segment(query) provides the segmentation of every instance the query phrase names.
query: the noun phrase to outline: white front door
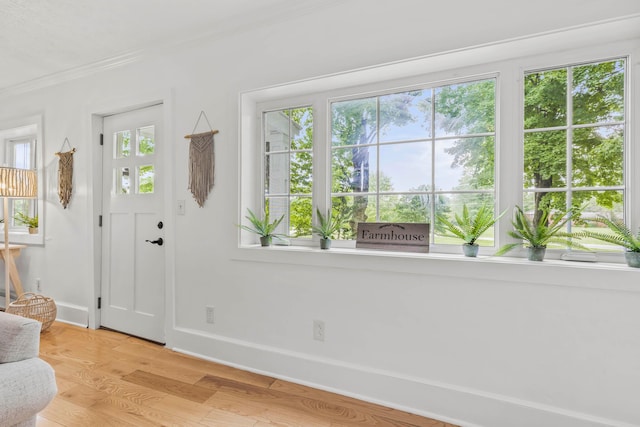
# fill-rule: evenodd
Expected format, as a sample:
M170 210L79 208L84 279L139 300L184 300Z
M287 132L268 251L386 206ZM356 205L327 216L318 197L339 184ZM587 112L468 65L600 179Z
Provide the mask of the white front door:
M165 263L163 193L162 155L164 142L162 132L162 104L104 118L102 249L101 322L103 326L158 342L165 343L164 327Z

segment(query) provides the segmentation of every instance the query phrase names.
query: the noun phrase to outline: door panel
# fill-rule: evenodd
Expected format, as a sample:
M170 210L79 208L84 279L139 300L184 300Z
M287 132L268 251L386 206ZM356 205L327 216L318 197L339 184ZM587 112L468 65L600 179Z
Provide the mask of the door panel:
M159 238L165 239L163 227L157 225L163 220L162 137L162 105L131 111L104 118L103 189L103 228L102 291L101 322L103 326L159 342L164 342L164 309L165 279L164 272L165 252L164 245L156 244Z

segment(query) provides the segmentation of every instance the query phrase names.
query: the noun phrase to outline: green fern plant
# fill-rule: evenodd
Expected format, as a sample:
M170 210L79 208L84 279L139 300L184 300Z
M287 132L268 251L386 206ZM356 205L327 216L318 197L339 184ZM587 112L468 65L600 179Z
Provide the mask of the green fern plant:
M546 248L548 244L554 243L573 248L587 250L589 249L575 240L580 238L580 233L567 232L562 231L567 222L573 218L579 217L581 209L572 209L568 211L557 213L550 217L549 211L545 210L536 223L525 214L521 207L516 206L512 222L513 230L508 232L509 236L523 241L526 247L533 248ZM523 243L511 243L503 246L496 252L496 255L502 255L518 247L522 246Z
M454 215L455 221L451 221L444 215L438 213L437 218L441 225L451 234L448 235L459 238L469 245L474 245L480 236L496 223L506 212L506 210L501 213L496 217L494 215L493 208L484 203L473 216L466 205L464 203L461 216L457 213Z
M605 242L620 246L630 252L640 253L640 229L635 236L628 226L626 226L622 220L617 218L610 219L599 214L596 221L605 224L614 234L607 234L601 232L586 230L579 234L584 237L593 238Z

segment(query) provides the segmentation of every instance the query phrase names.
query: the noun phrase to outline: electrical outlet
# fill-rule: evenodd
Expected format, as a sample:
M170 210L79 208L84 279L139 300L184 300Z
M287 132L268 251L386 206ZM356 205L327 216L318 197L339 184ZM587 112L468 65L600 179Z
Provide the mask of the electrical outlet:
M214 324L215 322L214 311L214 307L212 306L207 306L206 309L206 322L210 324Z
M41 292L41 282L39 278L37 278L36 281L36 290L39 292Z
M313 339L319 341L324 341L325 339L325 325L323 321L319 320L314 320L313 323Z

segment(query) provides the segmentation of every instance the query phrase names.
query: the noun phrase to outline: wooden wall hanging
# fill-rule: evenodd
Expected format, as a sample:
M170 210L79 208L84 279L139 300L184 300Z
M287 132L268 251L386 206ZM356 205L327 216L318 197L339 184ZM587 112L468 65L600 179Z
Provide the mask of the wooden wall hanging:
M54 153L59 157L58 184L58 193L60 202L65 209L66 209L70 201L72 195L73 177L73 155L77 149L71 147L67 138L65 138L60 152ZM65 148L65 144L69 146L69 151L65 152L61 151Z
M215 161L214 144L214 136L219 130L213 130L204 111L201 111L192 134L184 136L186 139L190 139L189 158L189 189L200 208L203 207L206 200L214 184ZM204 117L208 125L210 130L206 132L196 134L195 131L202 116Z

